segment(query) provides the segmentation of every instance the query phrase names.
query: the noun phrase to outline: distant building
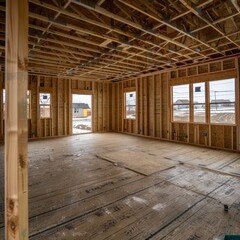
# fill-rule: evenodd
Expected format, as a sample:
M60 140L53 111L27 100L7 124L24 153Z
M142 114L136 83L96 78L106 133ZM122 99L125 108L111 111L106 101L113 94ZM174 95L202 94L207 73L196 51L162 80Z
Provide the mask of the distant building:
M185 99L178 99L176 102L176 104L180 104L177 106L177 109L183 109L186 108L184 109L189 108L189 102L190 104L189 100Z
M72 106L72 117L77 118L81 118L86 117L90 115L91 115L91 110L88 104L86 103L73 103Z
M216 100L211 100L211 103L213 103L218 106L221 107L219 106L226 107L232 106L235 104L231 103L232 102L228 99L214 99Z
M178 99L176 102L176 104L189 104L189 100L185 99Z

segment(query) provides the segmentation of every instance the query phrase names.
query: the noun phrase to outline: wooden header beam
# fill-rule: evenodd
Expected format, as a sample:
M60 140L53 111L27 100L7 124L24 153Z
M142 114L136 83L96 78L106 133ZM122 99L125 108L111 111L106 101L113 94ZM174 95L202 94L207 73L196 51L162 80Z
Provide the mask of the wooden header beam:
M6 106L5 129L5 239L10 240L23 240L28 239L28 172L27 149L27 97L28 75L27 67L28 63L28 0L8 0L6 3L6 70L5 74L6 82Z

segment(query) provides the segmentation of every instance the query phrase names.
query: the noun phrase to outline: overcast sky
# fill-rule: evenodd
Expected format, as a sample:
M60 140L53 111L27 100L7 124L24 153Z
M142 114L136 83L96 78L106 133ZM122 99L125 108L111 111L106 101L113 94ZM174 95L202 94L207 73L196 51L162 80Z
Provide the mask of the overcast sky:
M228 80L215 81L211 81L209 85L210 91L210 102L211 100L220 99L229 99L229 100L234 102L235 100L235 79L226 79ZM189 101L189 86L187 83L186 85L182 85L174 86L173 89L173 102L175 102L180 99L188 99ZM195 83L197 84L193 84L193 90L194 100L195 102L204 103L205 101L205 83ZM198 87L198 90L200 89L200 91L199 91L195 91L196 87Z
M72 94L72 102L75 103L86 103L88 104L90 108L92 108L91 99L92 96L90 95L84 95L76 94Z

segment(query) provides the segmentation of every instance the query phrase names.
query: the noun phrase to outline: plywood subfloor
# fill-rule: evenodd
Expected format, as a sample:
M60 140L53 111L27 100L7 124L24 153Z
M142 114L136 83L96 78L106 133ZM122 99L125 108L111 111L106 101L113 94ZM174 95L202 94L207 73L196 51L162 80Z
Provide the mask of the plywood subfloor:
M217 238L226 234L240 234L240 177L227 173L226 169L234 173L238 171L239 154L172 143L140 138L121 134L109 133L105 134L95 134L29 142L29 207L30 239L60 240L97 239L177 239L210 239ZM4 239L3 202L3 177L1 177L0 206L0 239ZM157 168L153 159L169 164L170 168ZM3 145L0 149L1 155L1 172L3 172ZM229 212L224 212L224 204L229 205ZM109 159L105 159L100 157L108 155ZM140 165L136 164L139 157ZM151 173L149 169L155 169ZM134 164L130 163L133 158ZM143 164L145 159L147 165Z
M114 163L114 164L131 170L144 175L149 175L159 171L165 170L175 166L177 164L175 163L170 161L163 158L164 157L152 155L141 151L136 151L129 149L124 149L124 150L109 152L97 155L96 156L103 159Z

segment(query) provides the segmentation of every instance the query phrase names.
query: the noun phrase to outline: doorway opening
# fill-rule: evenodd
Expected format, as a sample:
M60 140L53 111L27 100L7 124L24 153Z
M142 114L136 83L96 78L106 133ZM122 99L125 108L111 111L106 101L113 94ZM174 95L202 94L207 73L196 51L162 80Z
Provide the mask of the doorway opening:
M72 94L72 133L75 134L87 133L92 132L92 95L78 94Z

